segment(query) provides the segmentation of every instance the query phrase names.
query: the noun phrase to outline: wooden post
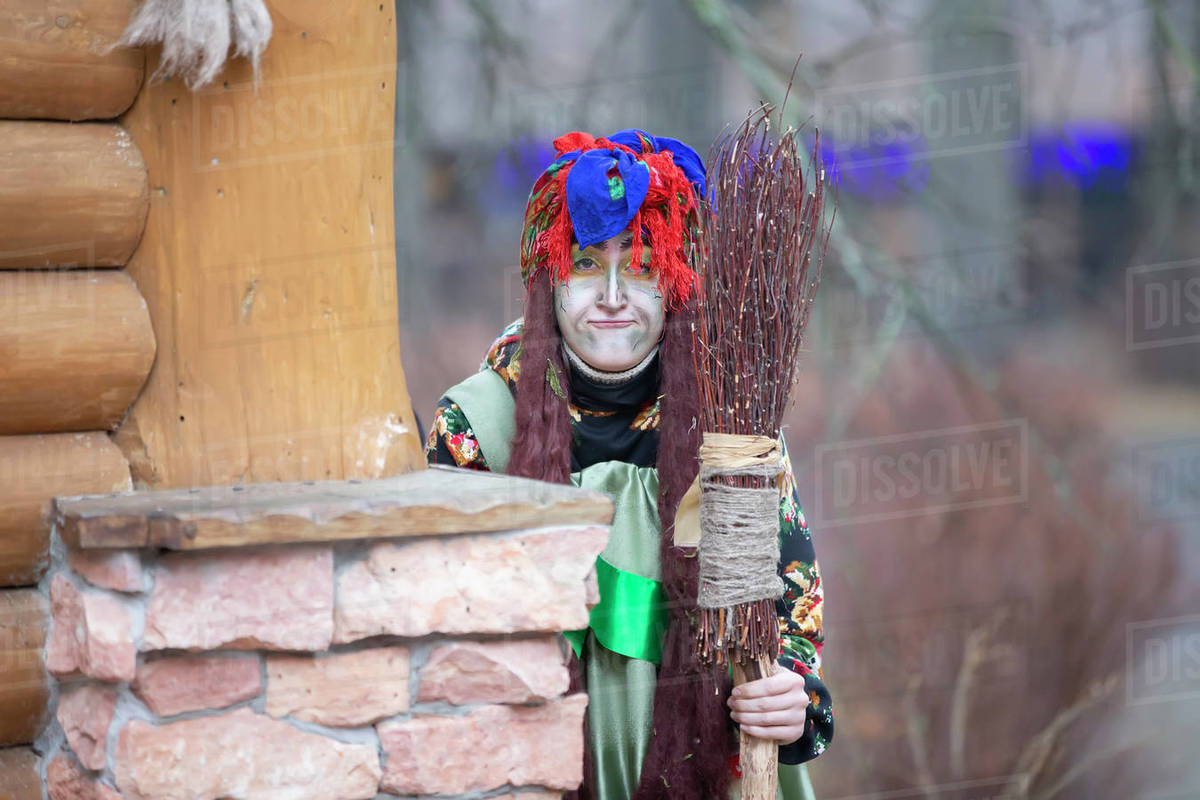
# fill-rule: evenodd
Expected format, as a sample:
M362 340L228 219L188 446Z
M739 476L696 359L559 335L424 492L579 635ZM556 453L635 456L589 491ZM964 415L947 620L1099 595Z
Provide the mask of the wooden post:
M122 121L145 156L153 192L145 234L126 268L147 299L159 344L159 358L145 387L115 437L129 459L137 488L168 488L289 480L383 477L422 467L421 438L413 417L400 360L392 191L396 46L394 4L357 0L337 5L281 0L269 4L275 28L257 89L246 60L233 60L212 87L192 94L176 79L146 87Z

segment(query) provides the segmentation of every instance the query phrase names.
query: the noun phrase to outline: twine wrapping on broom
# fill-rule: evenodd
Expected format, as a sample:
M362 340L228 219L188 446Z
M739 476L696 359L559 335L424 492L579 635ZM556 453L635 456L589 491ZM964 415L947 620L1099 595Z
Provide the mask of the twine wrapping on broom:
M700 451L701 525L699 606L703 608L723 608L764 599L782 597L784 588L776 568L779 557L779 494L774 482L782 468L781 449L777 440L764 436L705 433ZM732 485L725 478L742 476L759 477L766 487Z
M720 662L727 647L752 658L770 651L778 636L772 602L783 595L784 586L776 571L779 558L779 491L774 481L782 469L782 450L778 441L769 437L705 432L700 452L700 513L702 534L699 549L700 580L698 602L701 612L702 638L713 646L701 648Z

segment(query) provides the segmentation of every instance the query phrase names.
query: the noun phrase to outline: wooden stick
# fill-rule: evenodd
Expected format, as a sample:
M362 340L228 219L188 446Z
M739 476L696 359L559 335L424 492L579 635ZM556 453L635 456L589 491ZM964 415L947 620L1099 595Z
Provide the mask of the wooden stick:
M740 736L740 762L742 773L741 800L776 800L778 789L778 745L775 741L758 738L741 731ZM768 656L764 655L752 661L731 661L731 667L735 686L770 676L776 669L775 662Z

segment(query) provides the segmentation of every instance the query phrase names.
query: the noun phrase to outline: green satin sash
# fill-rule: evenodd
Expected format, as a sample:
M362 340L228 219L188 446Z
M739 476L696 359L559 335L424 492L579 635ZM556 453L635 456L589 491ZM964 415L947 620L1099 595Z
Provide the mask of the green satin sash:
M595 564L600 601L589 613L589 627L603 647L621 655L657 664L661 662L661 644L669 618L659 574L659 525L657 509L658 479L653 468L612 461L597 463L572 474L572 484L604 493L613 498L615 510L608 543ZM584 630L566 634L578 654L582 657Z
M657 664L661 663L661 637L669 617L663 605L664 595L661 583L616 568L600 557L596 563L597 580L601 601L589 613L589 626L599 641L610 651ZM578 656L582 657L583 647L587 632L587 628L563 633Z

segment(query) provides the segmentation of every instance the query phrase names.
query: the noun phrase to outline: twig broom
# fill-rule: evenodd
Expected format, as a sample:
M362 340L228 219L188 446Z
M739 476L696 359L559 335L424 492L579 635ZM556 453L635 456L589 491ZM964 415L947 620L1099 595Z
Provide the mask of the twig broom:
M802 337L816 292L831 223L824 215L825 175L815 146L811 170L804 170L799 132L791 128L771 137L772 106L763 105L730 134L715 143L709 155L710 194L700 242L701 293L693 339L699 385L702 440L700 459L701 516L698 655L704 663L729 664L737 685L772 675L779 650L779 626L774 603L784 592L777 565L779 558L779 492L777 479L782 467L780 430L790 391L795 381ZM777 744L741 733L742 799L776 800Z

